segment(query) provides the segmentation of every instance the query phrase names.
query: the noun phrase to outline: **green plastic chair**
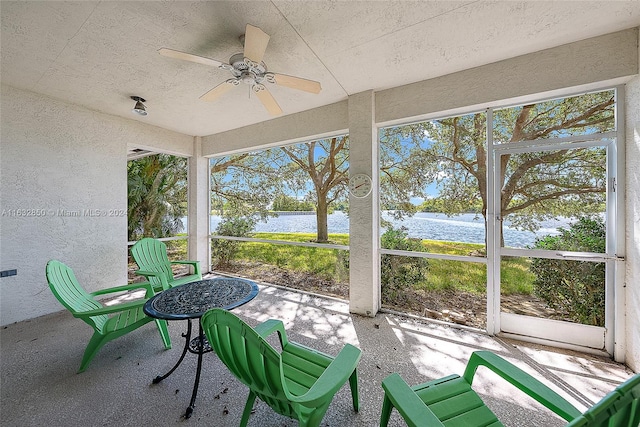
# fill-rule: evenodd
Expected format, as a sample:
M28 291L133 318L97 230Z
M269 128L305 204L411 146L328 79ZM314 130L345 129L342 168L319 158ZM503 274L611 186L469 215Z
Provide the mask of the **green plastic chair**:
M640 426L640 374L637 374L632 377L623 383L597 403L567 425L567 427L636 427Z
M214 308L205 313L201 320L205 334L218 356L233 374L250 390L241 419L240 427L246 426L257 396L278 413L297 420L300 426L314 427L319 425L336 392L349 380L354 410L358 412L359 404L357 381L357 365L361 356L361 350L347 343L335 358L288 340L282 321L270 319L253 329L236 316L226 310ZM278 333L282 350L280 354L264 339L274 332Z
M170 288L202 279L199 261L169 261L165 243L156 239L150 238L144 238L132 245L131 254L139 269L136 274L144 276L153 286L155 291L165 290ZM178 278L174 277L171 264L184 264L191 265L195 273L184 276Z
M587 426L592 427L638 427L640 420L640 374L636 375L620 386L583 414L566 400L548 387L527 373L494 353L487 351L477 351L472 354L462 377L453 375L411 387L396 373L387 377L382 383L385 394L380 422L381 427L386 427L394 406L410 427L427 426L467 427L476 426L504 426L471 387L474 375L479 366L485 366L516 387L568 422L567 427Z
M166 321L152 318L145 315L142 308L147 299L129 302L105 307L93 297L94 296L143 288L147 291L145 296L148 298L154 295L153 289L148 282L110 288L88 293L79 284L71 268L57 260L52 260L47 263L46 270L46 276L51 290L60 303L68 309L74 317L81 319L92 327L95 331L86 348L78 372L84 372L101 347L108 342L132 331L154 320L159 330L165 349L171 349L171 344Z

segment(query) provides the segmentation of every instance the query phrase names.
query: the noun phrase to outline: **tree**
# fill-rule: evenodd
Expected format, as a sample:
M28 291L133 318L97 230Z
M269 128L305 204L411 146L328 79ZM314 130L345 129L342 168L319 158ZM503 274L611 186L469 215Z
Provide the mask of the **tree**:
M422 141L423 134L422 124L412 124L399 127L389 128L381 128L380 133L380 148L379 152L380 162L380 203L381 209L391 211L393 216L398 219L406 215L411 215L418 211L419 207L410 202L412 197L426 198L425 188L431 180L428 175L429 167L424 161L424 145ZM392 224L382 224L388 227Z
M183 230L182 218L187 214L187 159L163 154L158 154L130 161L128 165L128 237L130 241L136 240L142 237L164 237Z
M276 150L267 150L259 152L252 152L212 159L210 163L211 175L211 208L218 211L224 216L258 216L264 218L268 216L269 207L275 194L281 186L282 178L276 165L279 163Z
M301 201L295 198L285 194L278 194L274 199L272 205L272 211L313 211L315 206L309 201Z
M313 189L309 194L316 206L317 236L317 242L328 242L328 215L330 206L337 201L346 193L346 185L348 181L348 136L342 136L280 148L298 168L310 179ZM294 188L304 184L304 180L297 180L297 184L293 184ZM294 173L291 177L300 176Z
M487 219L487 177L486 114L482 112L419 123L385 130L381 139L383 150L398 154L386 156L399 163L388 173L413 175L416 182L401 188L391 186L383 179L383 192L407 204L411 196L425 196L425 184L436 182L439 192L437 200L444 213L455 214L465 212L472 206L481 206L481 213ZM570 217L577 213L601 212L604 200L606 177L605 151L600 148L572 148L500 156L498 164L500 171L500 217L523 229L535 230L537 220L560 216ZM615 100L613 91L606 91L494 111L493 140L503 144L601 132L613 129Z
M212 205L225 207L232 210L234 214L247 213L260 213L264 218L269 214L269 210L285 210L315 207L317 226L317 242L328 242L328 229L327 218L333 204L343 201L345 197L348 178L348 135L299 144L217 159L212 162ZM305 199L301 202L291 195L303 193Z

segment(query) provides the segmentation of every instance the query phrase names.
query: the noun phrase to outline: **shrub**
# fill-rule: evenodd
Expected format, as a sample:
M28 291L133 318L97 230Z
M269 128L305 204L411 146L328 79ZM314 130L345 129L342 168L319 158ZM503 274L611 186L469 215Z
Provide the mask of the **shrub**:
M571 320L580 323L604 327L605 300L605 264L583 261L548 259L537 258L532 260L530 270L536 277L533 284L535 294L544 300L551 308L566 313ZM546 236L536 240L535 249L605 253L605 234L606 230L603 221L597 218L581 218L575 223L570 224L569 228L557 228L561 235L553 236Z
M215 232L218 235L240 237L247 237L253 230L257 221L250 217L232 216L230 217L225 217L218 225ZM220 239L212 239L211 245L212 251L212 258L216 260L215 265L222 267L229 266L236 255L238 251L240 242L232 240Z
M405 290L412 287L417 283L425 279L428 271L428 260L424 258L396 255L383 254L381 258L381 286L382 298L385 303L391 303L398 302L402 297ZM381 237L381 244L382 248L399 250L423 252L426 250L422 244L420 239L408 237L407 228L403 227L396 229L389 227Z

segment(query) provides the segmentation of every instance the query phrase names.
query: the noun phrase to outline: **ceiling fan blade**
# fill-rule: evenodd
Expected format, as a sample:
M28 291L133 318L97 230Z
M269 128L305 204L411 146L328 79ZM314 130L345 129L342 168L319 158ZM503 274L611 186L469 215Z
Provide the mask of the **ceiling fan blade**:
M250 59L250 60L259 64L262 60L268 44L270 36L262 31L260 28L247 24L246 26L244 42L244 57Z
M319 82L315 81L292 76L281 74L273 73L275 83L279 85L316 94L318 94L321 90L321 85Z
M259 99L267 110L271 115L278 115L282 114L282 110L270 92L261 84L256 84L258 85L254 85L253 89Z
M235 86L233 78L226 81L218 85L201 96L200 99L204 101L213 101L217 99Z
M219 67L225 65L229 65L222 62L212 59L179 51L171 49L166 48L162 48L157 51L163 56L193 62L210 66Z

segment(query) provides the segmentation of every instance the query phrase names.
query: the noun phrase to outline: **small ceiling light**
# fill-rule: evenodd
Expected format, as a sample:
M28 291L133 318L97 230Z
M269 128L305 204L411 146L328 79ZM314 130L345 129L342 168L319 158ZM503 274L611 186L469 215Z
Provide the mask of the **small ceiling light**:
M148 114L146 110L146 106L142 103L147 101L143 98L138 96L131 96L130 98L137 102L132 110L132 112L142 116L146 116Z

